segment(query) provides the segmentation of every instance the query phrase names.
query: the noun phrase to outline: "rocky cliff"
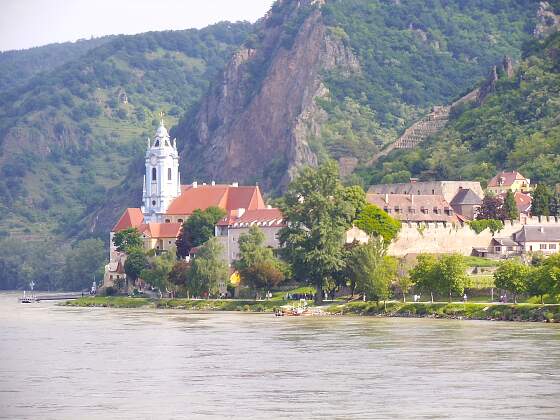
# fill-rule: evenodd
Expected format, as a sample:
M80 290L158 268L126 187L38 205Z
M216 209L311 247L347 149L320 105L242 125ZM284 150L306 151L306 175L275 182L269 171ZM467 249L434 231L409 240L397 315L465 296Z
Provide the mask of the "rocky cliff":
M324 97L329 93L321 78L323 72L333 69L348 73L360 71L358 60L341 40L331 36L324 22L320 9L322 1L279 1L261 22L254 42L248 42L230 61L211 93L204 100L191 126L178 128L188 134L183 154L184 172L188 178L221 181L260 182L268 190L285 186L300 165L316 165L317 160L308 143L310 136L318 136L321 124L326 118L326 114L316 103L317 98Z

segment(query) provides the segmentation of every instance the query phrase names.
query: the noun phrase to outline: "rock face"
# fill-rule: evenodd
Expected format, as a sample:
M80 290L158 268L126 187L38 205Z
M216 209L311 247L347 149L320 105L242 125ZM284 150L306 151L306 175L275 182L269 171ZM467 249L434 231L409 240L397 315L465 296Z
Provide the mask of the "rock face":
M342 41L331 35L324 24L320 9L321 2L287 0L277 3L280 10L273 10L260 22L261 28L256 47L249 42L232 58L219 81L202 103L198 113L186 128L179 125L177 136L187 140L182 157L183 167L182 172L188 180L194 180L196 175L206 177L203 181L237 181L245 183L258 182L267 189L284 188L300 166L317 164L317 159L306 139L318 135L321 125L327 118L326 113L316 104L316 99L329 94L321 79L323 72L336 68L346 72L359 72L359 63L350 50Z
M539 39L543 39L556 31L560 30L560 16L556 14L552 6L546 1L541 1L539 4L539 8L537 12L537 23L536 27L534 31L534 36Z

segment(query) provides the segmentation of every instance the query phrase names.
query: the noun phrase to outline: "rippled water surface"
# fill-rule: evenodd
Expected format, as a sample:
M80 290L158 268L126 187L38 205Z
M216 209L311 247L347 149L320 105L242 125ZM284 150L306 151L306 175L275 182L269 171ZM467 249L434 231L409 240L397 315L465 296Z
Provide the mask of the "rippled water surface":
M499 418L560 419L560 325L414 319L386 319L347 317L306 318L278 318L268 315L218 313L206 314L173 311L64 308L48 303L20 305L13 294L0 294L0 418L44 418L61 419L96 418L252 418L357 419L388 418Z

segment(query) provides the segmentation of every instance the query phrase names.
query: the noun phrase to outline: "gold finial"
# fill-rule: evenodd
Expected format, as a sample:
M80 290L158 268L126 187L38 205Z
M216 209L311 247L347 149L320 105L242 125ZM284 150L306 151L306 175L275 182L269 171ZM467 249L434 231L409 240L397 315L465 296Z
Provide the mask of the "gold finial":
M160 113L160 120L162 127L164 124L163 119L165 114L164 113L162 110Z

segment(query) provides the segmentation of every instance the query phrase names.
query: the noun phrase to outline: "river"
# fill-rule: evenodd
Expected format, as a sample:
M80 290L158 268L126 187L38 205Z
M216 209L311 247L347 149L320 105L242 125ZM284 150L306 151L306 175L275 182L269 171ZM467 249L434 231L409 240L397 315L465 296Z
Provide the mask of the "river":
M81 419L156 419L203 418L276 419L287 418L322 419L326 418L351 419L396 418L400 419L495 418L559 419L560 410L560 325L419 319L388 319L356 317L287 318L241 313L192 313L173 311L60 307L48 302L26 305L17 303L17 294L0 294L0 418Z

